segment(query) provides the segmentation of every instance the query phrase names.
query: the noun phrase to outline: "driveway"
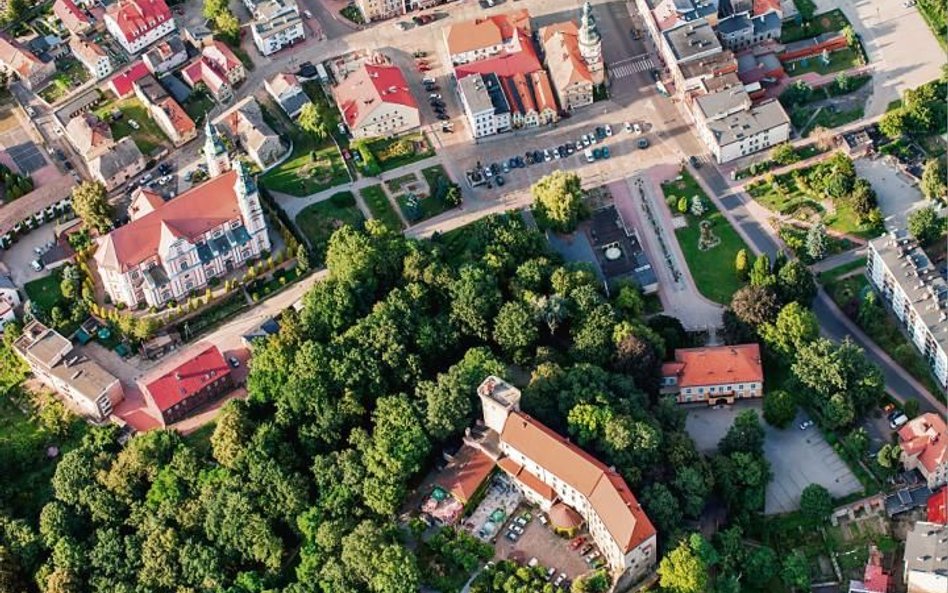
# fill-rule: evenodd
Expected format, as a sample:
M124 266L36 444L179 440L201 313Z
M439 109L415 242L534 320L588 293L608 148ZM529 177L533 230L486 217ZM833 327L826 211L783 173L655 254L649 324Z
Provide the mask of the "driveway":
M767 487L766 493L765 514L778 514L798 510L800 495L805 487L813 483L822 484L836 499L861 490L861 485L846 464L825 440L815 426L803 432L797 427L806 417L801 412L787 429L777 429L761 420L765 430L764 454L771 466L773 477ZM763 402L739 402L733 406L718 409L701 406L695 406L688 409L686 428L700 452L710 454L716 451L720 439L724 437L737 414L747 409L756 409L759 413Z
M18 287L22 288L26 283L49 274L47 270L36 272L30 267L30 263L38 257L34 249L44 245L48 242L54 240L54 223L47 223L23 235L11 246L7 249L0 251L0 262L7 273Z
M905 228L908 216L911 212L928 204L918 187L904 174L897 170L889 157L872 159L862 158L855 161L855 169L858 176L869 181L877 194L879 206L885 216L887 228Z

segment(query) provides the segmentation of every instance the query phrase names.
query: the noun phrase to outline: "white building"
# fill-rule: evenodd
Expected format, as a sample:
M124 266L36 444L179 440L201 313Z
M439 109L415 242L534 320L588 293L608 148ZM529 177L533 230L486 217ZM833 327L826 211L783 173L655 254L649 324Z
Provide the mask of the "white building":
M251 31L254 42L261 54L265 56L273 54L283 48L296 43L305 39L305 29L295 0L244 0L244 4L252 15L254 19L250 26Z
M107 420L114 408L124 399L124 392L119 380L94 361L81 354L74 352L72 344L67 338L37 321L31 321L24 329L22 334L14 341L13 348L27 363L35 377L60 394L66 397L81 414L95 421Z
M175 30L175 23L171 12L164 0L120 0L107 8L104 18L106 29L125 49L129 54L136 54L168 34Z
M83 65L91 75L97 79L102 79L109 75L113 69L110 59L106 52L99 45L94 42L81 39L79 36L75 35L70 38L69 43L70 48L73 54Z
M499 435L500 458L497 463L514 481L527 499L549 514L553 524L564 521L569 525L558 524L558 528L573 528L585 523L593 540L605 558L614 576L628 575L635 580L650 573L655 566L657 553L656 530L622 477L566 439L519 410L520 391L501 379L491 376L478 387L485 425Z
M133 197L130 213L134 216L130 222L99 239L95 258L103 286L113 302L135 307L140 304L159 306L167 302L187 299L192 293L204 291L212 278L219 278L245 266L271 246L257 188L242 162L236 161L230 170L186 191L173 200L166 202L158 194L140 188Z
M904 553L903 580L907 587L907 593L943 593L948 590L948 526L922 521L915 523L907 534Z
M887 305L909 335L913 344L923 355L942 389L948 388L948 357L945 352L948 341L948 283L915 240L906 230L897 230L869 242L866 274Z
M473 137L479 138L508 131L512 128L511 109L500 83L496 74L472 74L458 80L458 94Z
M694 100L692 109L699 135L709 148L718 163L725 163L764 150L781 143L788 141L790 133L790 119L777 100L770 100L755 105L741 85L701 96Z
M353 137L362 138L397 135L416 129L421 125L420 112L405 78L400 68L394 65L363 63L331 90L338 108Z

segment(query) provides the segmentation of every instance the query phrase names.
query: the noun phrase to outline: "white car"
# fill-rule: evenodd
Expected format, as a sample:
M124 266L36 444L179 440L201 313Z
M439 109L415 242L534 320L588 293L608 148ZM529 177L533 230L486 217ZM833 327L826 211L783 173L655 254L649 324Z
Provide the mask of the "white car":
M627 133L632 133L633 131L633 127L631 123L629 122L625 122L624 127L624 128Z
M309 19L313 18L312 12L308 10L304 10L303 13L305 17L305 18Z
M814 424L813 420L806 420L799 425L799 430L804 431L814 425Z
M611 126L607 123L604 127L605 131L607 137L611 137L613 133Z
M430 77L426 77L422 79L423 84L435 84L436 82L434 78Z
M585 157L587 162L591 163L595 161L595 158L591 149L587 148L584 152Z
M635 122L632 126L634 133L639 134L643 131L639 123Z
M901 413L896 416L890 421L890 428L895 429L899 428L908 422L908 417L903 413Z
M38 260L33 260L30 264L31 268L35 271L40 272L43 268L43 264Z
M131 128L135 130L139 130L140 128L140 124L139 126L138 122L133 119L128 119L128 123Z
M25 110L30 117L34 117L35 115L35 109L31 106L27 106Z

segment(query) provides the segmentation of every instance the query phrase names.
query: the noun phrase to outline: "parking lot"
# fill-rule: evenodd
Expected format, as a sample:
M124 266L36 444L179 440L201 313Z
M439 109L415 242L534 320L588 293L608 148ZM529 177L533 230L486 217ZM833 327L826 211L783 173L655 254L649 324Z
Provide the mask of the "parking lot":
M861 484L845 463L826 441L816 427L800 430L799 425L808 418L800 412L793 423L786 429L777 429L762 421L765 431L764 453L771 466L773 477L767 488L765 514L777 514L798 510L800 495L805 487L814 483L823 485L835 499L861 490ZM686 428L701 453L710 454L716 450L718 443L733 423L735 416L743 410L750 408L760 411L761 402L742 402L725 408L689 407Z
M524 532L515 543L504 537L498 539L495 550L497 559L505 559L512 558L527 565L534 557L540 566L556 569L552 580L564 573L567 581L572 582L578 576L590 570L580 553L570 547L570 540L557 535L539 520L536 510L523 507L517 513L530 512L533 518L524 526ZM568 591L568 584L561 583L564 589Z

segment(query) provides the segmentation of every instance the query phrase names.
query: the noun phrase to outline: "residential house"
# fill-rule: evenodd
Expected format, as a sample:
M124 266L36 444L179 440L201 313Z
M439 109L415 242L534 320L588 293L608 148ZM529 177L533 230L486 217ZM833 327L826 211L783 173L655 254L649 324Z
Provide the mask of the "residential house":
M531 73L529 78L534 92L534 96L537 108L540 125L548 125L554 123L559 120L559 112L550 79L546 71L542 70L538 70Z
M70 143L81 157L86 161L99 156L111 149L115 142L109 124L101 119L95 114L91 112L85 112L71 119L65 126L65 134Z
M906 470L917 469L926 480L930 489L934 489L948 482L948 427L943 417L935 413L927 412L911 420L898 430L899 443L902 450L901 461Z
M260 168L265 170L280 159L287 152L287 147L281 138L264 120L260 107L255 98L251 95L238 103L226 112L214 120L214 124L225 131L231 139L236 142Z
M92 77L98 80L106 77L113 71L111 60L105 50L98 44L93 41L83 39L76 34L69 39L69 46L73 54L86 69Z
M549 517L555 528L571 532L585 523L591 540L602 554L608 567L615 576L627 575L639 579L653 570L657 559L656 530L626 483L619 474L540 422L519 410L520 391L501 379L490 376L477 389L482 406L484 425L497 434L499 454L497 464L513 481L528 501L539 506Z
M135 91L136 95L148 111L150 116L170 139L176 148L197 137L196 125L183 109L166 91L153 76L149 75L138 80L135 84Z
M496 73L475 74L461 78L458 82L458 91L462 106L474 139L508 131L512 128L511 109Z
M790 133L790 119L778 101L772 100L754 104L744 87L735 87L696 97L692 109L699 135L709 148L718 163L725 163L764 150L781 143L788 141Z
M196 48L200 48L208 44L214 40L212 31L202 23L197 23L183 27L182 32L184 39L191 43Z
M0 275L0 332L9 323L16 320L16 315L15 310L21 303L20 297L16 286L10 277L5 275Z
M110 191L122 185L136 176L145 169L146 159L130 135L118 140L106 153L87 161L87 165L93 178L99 181Z
M201 55L181 72L186 83L193 87L200 83L204 84L214 98L220 102L229 102L233 97L233 88L246 78L246 72L242 63L225 44L219 41L215 41L202 48Z
M529 37L532 33L529 13L525 8L515 12L500 14L457 23L444 28L443 35L452 64L459 65L491 57L503 53L515 53L524 50L524 41L529 42Z
M723 403L732 404L736 399L763 398L763 371L759 345L755 344L730 345L682 349L675 349L675 361L662 364L662 392L675 394L677 403L706 402L709 406Z
M67 399L80 414L96 422L107 421L115 406L124 399L124 392L120 381L96 362L74 350L72 343L62 335L38 321L32 321L25 326L22 333L13 343L13 349L27 364L35 377Z
M881 552L874 545L870 545L868 560L864 570L864 575L862 581L854 580L850 580L848 593L889 593L890 581L890 576L885 573L882 564L883 557Z
M157 76L169 72L182 65L186 62L188 57L186 48L184 43L179 35L175 34L169 36L157 43L142 56L142 60L149 71Z
M948 388L948 284L943 274L906 229L896 229L883 236L870 241L866 270L866 274L871 283L929 365L932 373L942 389Z
M175 30L175 23L171 11L164 0L119 0L107 7L104 18L106 29L123 47L129 54L136 54L152 44Z
M355 0L355 3L366 22L372 22L382 20L406 13L405 12L404 0Z
M303 89L297 76L293 74L279 73L265 81L265 88L270 95L280 106L283 111L293 120L297 117L305 105L312 102Z
M148 67L139 59L122 72L116 75L110 80L109 85L114 93L120 98L128 98L134 91L134 83L141 78L150 74Z
M501 83L511 108L511 121L513 129L539 127L539 116L536 106L532 85L524 74L519 73L511 77L501 77Z
M660 50L667 64L671 67L701 60L722 52L723 48L712 27L706 19L702 18L694 21L685 22L662 32Z
M94 256L104 289L113 301L133 308L141 304L158 307L170 301L182 301L192 293L204 291L211 280L243 268L271 246L256 184L239 159L231 169L185 191L173 200L159 203L145 198L136 204L138 214L126 225L119 227L100 239Z
M68 31L75 36L81 35L91 29L93 25L93 20L86 11L80 8L71 0L55 0L53 7L53 13L61 23L64 29Z
M948 526L920 521L915 523L907 533L903 556L903 581L907 587L907 593L943 593L948 590Z
M173 361L175 366L169 369L162 367L147 374L137 381L149 409L161 420L162 426L170 425L184 418L192 411L208 403L233 390L234 384L231 369L218 347L211 344L196 354L188 353L188 358L182 362L178 360Z
M332 89L333 97L345 123L353 137L360 138L397 135L418 128L421 123L419 110L403 73L397 66L386 64L363 63Z
M32 52L17 41L10 38L5 34L0 34L0 68L9 75L14 76L28 89L33 90L38 89L56 73L55 63L42 61Z
M723 46L728 49L733 50L742 49L757 45L763 42L773 40L779 40L782 29L782 20L778 11L770 11L753 17L750 12L743 12L732 15L719 21L716 30Z
M305 29L295 0L244 0L244 3L254 19L250 26L252 37L257 48L264 56L270 55L305 38Z

